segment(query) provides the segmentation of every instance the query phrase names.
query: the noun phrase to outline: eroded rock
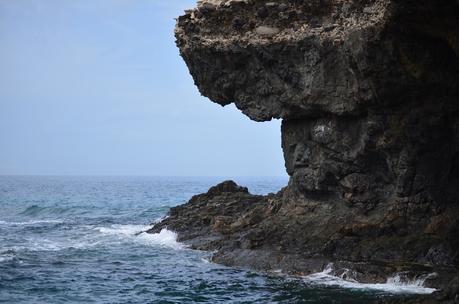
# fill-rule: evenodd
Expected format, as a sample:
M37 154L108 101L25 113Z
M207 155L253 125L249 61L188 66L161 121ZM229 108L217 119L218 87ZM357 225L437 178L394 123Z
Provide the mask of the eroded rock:
M186 205L172 209L170 217L155 227L154 231L166 226L177 231L181 239L200 249L217 250L213 260L230 265L248 266L264 270L281 269L292 274L304 274L319 270L329 262L342 263L354 270L361 281L377 282L398 271L417 273L435 271L440 274L429 285L444 286L458 272L459 262L459 4L454 0L436 1L361 0L273 1L249 0L245 1L211 1L212 8L198 15L204 4L179 18L176 30L177 44L200 92L222 106L233 102L245 115L256 121L282 118L282 144L286 169L291 178L288 186L278 194L265 197L252 195L230 182L192 200Z

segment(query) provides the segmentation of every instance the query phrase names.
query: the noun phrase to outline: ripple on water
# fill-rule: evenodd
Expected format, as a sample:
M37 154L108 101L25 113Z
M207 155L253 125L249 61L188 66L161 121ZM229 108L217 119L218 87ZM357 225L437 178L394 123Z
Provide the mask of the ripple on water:
M166 215L169 208L187 200L193 195L204 192L211 186L222 180L218 178L201 179L197 178L76 178L13 178L0 177L0 188L8 188L8 193L0 195L0 300L8 304L23 303L162 303L286 303L343 303L366 304L373 303L379 295L392 296L387 292L378 292L367 289L345 289L337 285L320 284L320 277L314 285L299 279L268 276L259 273L225 267L209 262L209 253L190 250L184 245L177 242L176 234L168 229L156 234L141 233L152 227L144 224ZM244 182L253 193L277 192L288 180L254 179L247 178Z
M61 224L65 222L66 221L60 220L29 220L31 221L18 222L14 222L0 221L0 225L11 226L29 226L47 224Z

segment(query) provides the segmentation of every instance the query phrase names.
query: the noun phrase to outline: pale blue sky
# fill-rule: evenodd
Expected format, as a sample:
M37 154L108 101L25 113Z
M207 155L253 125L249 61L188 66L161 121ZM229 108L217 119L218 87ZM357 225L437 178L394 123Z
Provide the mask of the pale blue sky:
M173 34L174 20L183 10L194 6L194 0L0 0L0 174L103 175L240 176L276 176L285 174L280 144L280 122L254 123L231 106L223 108L200 96L175 46Z

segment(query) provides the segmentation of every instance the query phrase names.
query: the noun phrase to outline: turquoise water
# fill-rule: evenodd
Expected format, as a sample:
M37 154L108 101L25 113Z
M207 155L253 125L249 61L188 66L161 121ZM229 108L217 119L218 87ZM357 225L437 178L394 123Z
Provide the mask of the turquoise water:
M323 286L312 281L257 273L245 270L225 267L208 262L209 253L190 250L176 242L172 232L165 231L158 235L135 234L147 228L151 222L165 216L170 207L186 202L192 195L200 193L224 179L219 178L97 177L0 177L0 303L372 303L379 297L392 296L386 292L367 289L346 289L335 286ZM287 183L286 178L235 178L237 182L249 187L250 192L262 194L277 191Z

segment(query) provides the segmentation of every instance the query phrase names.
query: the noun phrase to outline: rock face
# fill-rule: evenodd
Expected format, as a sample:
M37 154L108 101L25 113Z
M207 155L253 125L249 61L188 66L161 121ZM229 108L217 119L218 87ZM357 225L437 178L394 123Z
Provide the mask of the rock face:
M219 185L208 193L194 198L186 205L172 209L171 216L151 230L156 231L166 226L177 231L181 239L200 249L217 250L213 260L230 265L247 266L265 270L277 269L300 274L320 270L328 262L354 269L356 277L363 281L380 281L389 274L398 271L410 271L416 275L435 271L440 274L431 284L442 284L458 272L459 260L459 3L454 0L391 0L233 1L200 1L197 8L179 17L176 30L177 44L200 92L214 102L224 105L233 103L246 115L257 122L282 118L282 144L287 172L291 177L289 185L278 194L265 197L250 195L247 190L230 183Z

